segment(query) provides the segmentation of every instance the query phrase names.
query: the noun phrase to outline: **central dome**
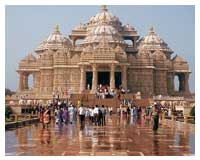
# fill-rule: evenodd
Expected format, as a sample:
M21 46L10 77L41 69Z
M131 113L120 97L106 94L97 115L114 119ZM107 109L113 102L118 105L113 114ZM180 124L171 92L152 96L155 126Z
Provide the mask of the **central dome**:
M86 37L82 43L82 44L95 43L99 43L103 41L106 41L108 43L125 44L125 42L121 36L118 32L113 26L107 24L103 24L96 27L93 27L90 32L89 32L87 37Z
M122 28L122 24L119 19L118 17L114 16L109 12L108 13L107 9L105 5L102 6L102 10L101 12L96 14L95 16L91 17L88 23L88 27L90 30L90 27L94 27L95 26L104 23L102 22L106 22L106 23L111 25L119 29Z

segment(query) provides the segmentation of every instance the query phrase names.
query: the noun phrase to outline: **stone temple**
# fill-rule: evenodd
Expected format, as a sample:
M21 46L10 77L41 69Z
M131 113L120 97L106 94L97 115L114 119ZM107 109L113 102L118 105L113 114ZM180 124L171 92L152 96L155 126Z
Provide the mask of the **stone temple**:
M172 57L173 51L167 44L167 43L158 36L152 26L145 37L140 38L135 28L129 24L123 25L118 17L114 16L108 11L106 6L102 6L101 11L89 19L86 23L76 26L71 32L70 37L65 37L60 31L58 25L55 26L54 30L35 50L35 55L29 54L19 62L17 72L19 76L19 82L17 92L18 95L29 95L37 97L48 97L55 93L63 94L67 91L76 94L82 93L86 91L89 93L95 93L99 84L108 85L113 89L121 86L125 89L127 89L132 93L136 93L140 92L143 97L152 97L157 95L170 96L186 96L190 94L188 81L190 72L188 64L184 59L177 55ZM179 85L179 89L176 91L174 81L175 77L178 77ZM33 87L30 89L28 79L31 74L33 78Z

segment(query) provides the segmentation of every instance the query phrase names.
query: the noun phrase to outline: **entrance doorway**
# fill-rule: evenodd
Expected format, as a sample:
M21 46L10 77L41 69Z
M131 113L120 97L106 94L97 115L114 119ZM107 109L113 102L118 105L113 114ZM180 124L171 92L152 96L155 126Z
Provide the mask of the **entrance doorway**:
M88 85L90 90L92 87L92 79L93 73L91 72L86 72L86 87L88 90Z
M110 72L98 72L98 86L99 84L104 85L110 85Z
M119 89L120 86L122 82L121 81L121 72L115 72L115 87Z

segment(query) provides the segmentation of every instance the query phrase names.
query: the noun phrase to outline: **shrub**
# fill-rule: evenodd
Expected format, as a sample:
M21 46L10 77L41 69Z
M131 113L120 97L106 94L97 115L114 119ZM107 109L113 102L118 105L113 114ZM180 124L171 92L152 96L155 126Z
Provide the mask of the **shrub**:
M190 116L195 116L195 105L191 110L190 112Z
M10 114L12 114L13 113L11 107L10 106L6 106L5 111L5 118L9 119L10 118Z

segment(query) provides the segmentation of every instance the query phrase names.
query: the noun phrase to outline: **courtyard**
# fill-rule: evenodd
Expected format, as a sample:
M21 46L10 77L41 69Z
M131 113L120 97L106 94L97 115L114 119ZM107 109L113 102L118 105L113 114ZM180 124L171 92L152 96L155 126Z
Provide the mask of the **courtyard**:
M86 120L84 127L80 127L79 122L75 122L75 124L59 125L52 121L48 129L43 129L40 124L35 124L15 129L5 131L5 141L6 147L5 151L7 156L11 156L15 155L20 156L62 156L127 156L180 156L195 155L195 125L187 123L168 120L161 120L160 123L159 128L156 134L152 130L152 123L143 119L137 120L130 116L119 116L115 114L106 116L106 126L96 126L91 124Z

